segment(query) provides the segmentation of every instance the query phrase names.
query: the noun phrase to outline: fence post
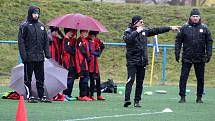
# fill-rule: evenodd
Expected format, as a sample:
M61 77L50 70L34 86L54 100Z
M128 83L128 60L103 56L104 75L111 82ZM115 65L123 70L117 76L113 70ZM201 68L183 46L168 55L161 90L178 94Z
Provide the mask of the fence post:
M164 47L163 50L163 58L162 71L162 78L161 83L164 84L166 80L166 53L167 47Z

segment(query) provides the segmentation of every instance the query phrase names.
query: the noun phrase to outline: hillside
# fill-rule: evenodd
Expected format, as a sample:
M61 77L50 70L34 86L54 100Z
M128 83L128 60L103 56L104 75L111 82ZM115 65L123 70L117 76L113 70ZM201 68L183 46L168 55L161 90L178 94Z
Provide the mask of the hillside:
M149 6L141 4L117 4L105 3L83 2L75 2L78 0L51 0L53 1L46 0L42 0L38 4L41 9L41 16L40 20L45 24L54 17L62 15L69 13L80 13L92 16L101 22L109 31L108 33L103 33L99 36L106 42L122 42L122 35L133 15L139 15L143 16L146 26L151 27L155 27L165 25L181 25L185 23L190 13L191 7L173 6ZM25 19L30 2L26 0L1 0L0 7L0 40L17 40L17 33L19 24ZM101 63L102 79L105 80L111 77L118 82L125 82L126 76L125 55L124 57L125 50L121 47L107 47L104 53L101 58ZM0 72L5 72L9 73L10 69L17 64L17 55L18 53L16 45L0 45L0 62ZM175 62L173 50L168 49L167 74L167 80L176 84L179 77L179 73L180 69L179 65ZM215 8L211 7L202 7L200 9L203 20L210 28L211 32L215 34ZM174 44L174 38L176 33L170 32L160 35L159 36L159 43L166 44ZM215 84L213 75L215 64L213 56L212 62L207 66L207 70L206 79L210 85ZM161 81L162 55L162 48L158 61L156 64L155 68L154 81ZM191 85L197 79L194 77L194 73L192 70L190 81L191 79ZM149 66L146 77L147 83L150 73L150 66ZM149 56L151 53L151 49L149 49ZM213 34L213 39L215 35ZM151 56L149 58L151 61Z

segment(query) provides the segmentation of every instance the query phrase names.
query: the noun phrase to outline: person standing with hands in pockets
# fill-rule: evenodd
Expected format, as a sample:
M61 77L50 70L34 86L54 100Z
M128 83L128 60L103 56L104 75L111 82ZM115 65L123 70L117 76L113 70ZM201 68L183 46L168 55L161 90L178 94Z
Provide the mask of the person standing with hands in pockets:
M126 44L126 50L127 70L127 76L128 74L125 92L124 107L129 107L127 106L131 105L130 96L133 84L136 76L136 86L134 102L134 107L141 107L140 103L142 91L143 89L143 83L145 75L145 69L148 64L147 49L147 37L152 36L170 31L171 30L178 30L178 26L170 26L154 28L145 28L143 18L137 15L132 17L132 20L127 29L125 30L123 38Z

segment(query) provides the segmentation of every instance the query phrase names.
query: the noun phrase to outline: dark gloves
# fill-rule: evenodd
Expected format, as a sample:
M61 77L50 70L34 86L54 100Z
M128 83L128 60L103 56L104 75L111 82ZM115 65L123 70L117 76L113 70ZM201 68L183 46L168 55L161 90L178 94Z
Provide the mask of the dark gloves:
M105 47L106 46L102 43L100 46L100 48L102 51Z
M52 57L49 55L47 55L46 58L49 59Z
M206 63L210 62L211 56L206 56L206 60L205 61Z
M99 50L95 50L93 54L95 57L100 57L101 52Z
M71 46L70 53L71 55L75 55L76 48L73 46Z
M178 63L179 63L180 57L181 56L176 56L176 58L175 58Z
M91 55L90 57L87 57L87 59L86 57L87 63L90 63L92 59Z

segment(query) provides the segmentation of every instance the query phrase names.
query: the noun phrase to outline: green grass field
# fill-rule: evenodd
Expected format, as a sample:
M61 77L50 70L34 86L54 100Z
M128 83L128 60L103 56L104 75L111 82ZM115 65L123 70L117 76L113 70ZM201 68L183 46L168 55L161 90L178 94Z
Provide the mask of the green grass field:
M98 101L82 102L78 101L62 102L54 102L50 104L41 103L33 104L25 103L27 114L28 121L76 121L81 120L86 121L90 120L95 121L214 121L215 117L215 103L214 99L215 95L215 88L206 88L205 90L206 94L203 98L204 104L199 104L195 103L195 99L196 87L188 87L191 91L187 96L187 102L184 104L179 104L178 102L179 98L177 94L178 94L178 88L175 86L155 86L149 87L145 86L144 91L150 91L155 92L155 90L166 90L168 94L160 94L154 93L151 95L143 95L141 103L143 108L137 108L133 107L133 105L127 108L123 108L123 101L124 95L117 94L103 93L103 95L108 99L105 101ZM15 119L18 102L17 100L10 100L0 99L0 121L14 121ZM9 88L2 86L0 90L1 95L4 92L9 90ZM74 91L74 96L78 96L78 90L77 85ZM166 108L170 109L174 112L162 112ZM132 98L133 101L133 95Z
M100 38L106 42L123 42L122 37L124 31L127 27L128 23L131 21L131 17L137 14L143 16L146 26L151 27L156 27L164 25L182 25L186 22L192 8L193 7L187 6L164 6L156 5L134 4L127 4L99 3L89 1L85 2L78 0L41 0L38 4L41 8L41 16L40 20L45 24L50 20L58 16L63 15L69 13L80 13L91 16L98 20L107 28L109 32L99 34ZM25 19L29 5L31 5L33 0L1 0L0 5L1 11L0 18L0 40L16 40L17 38L19 24ZM127 77L126 72L125 47L112 47L106 46L106 48L100 59L100 63L101 77L104 81L109 78L113 78L115 82L120 83L124 83ZM9 74L11 69L17 64L18 60L18 49L17 45L0 44L0 75L1 72ZM180 71L180 64L175 61L174 50L172 49L167 49L167 66L166 70L167 76L167 83L171 84L177 84L179 79ZM215 33L215 17L214 10L215 12L215 7L199 7L203 21L206 25L207 24L212 33ZM215 81L214 77L215 67L215 61L214 63L215 56L212 56L211 62L206 65L205 74L205 83L207 86L211 86L215 87ZM162 78L163 49L161 47L160 50L158 61L155 65L153 77L153 83L155 84L159 83ZM176 33L172 32L158 35L159 44L174 44L175 38ZM149 65L147 69L145 81L148 83L150 76L152 53L152 48L148 48L149 61ZM192 70L189 77L189 83L193 85L196 83L196 80L193 69ZM0 77L0 84L8 84L10 80L10 76ZM149 43L152 43L152 38L149 38ZM212 34L213 38L215 37L215 34Z

